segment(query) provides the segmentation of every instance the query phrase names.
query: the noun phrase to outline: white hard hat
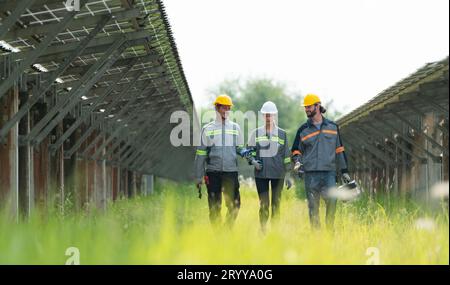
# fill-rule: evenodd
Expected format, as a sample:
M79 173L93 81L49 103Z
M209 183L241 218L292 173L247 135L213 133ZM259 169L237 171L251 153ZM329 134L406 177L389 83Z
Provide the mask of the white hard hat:
M277 108L275 104L276 103L270 102L272 101L268 101L264 103L260 111L263 114L277 114L278 112Z

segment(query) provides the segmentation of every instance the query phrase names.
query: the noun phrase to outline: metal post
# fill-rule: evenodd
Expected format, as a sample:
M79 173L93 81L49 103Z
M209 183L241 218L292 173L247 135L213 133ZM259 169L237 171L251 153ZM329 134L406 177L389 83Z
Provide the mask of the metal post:
M19 212L19 183L18 179L19 175L18 170L18 126L12 127L12 129L7 138L6 144L0 144L0 169L1 167L0 176L0 206L7 207L12 218L17 221ZM0 123L12 116L18 109L18 91L16 87L11 89L3 99L0 99L0 107L2 110L2 115L0 118Z
M29 217L31 213L31 210L34 204L34 189L33 162L33 147L28 144L19 147L19 177L18 181L19 193L20 215L25 218ZM30 117L29 113L24 117L23 117L18 126L19 130L19 135L27 135L30 129ZM29 93L21 88L19 95L21 105L25 103L29 98Z

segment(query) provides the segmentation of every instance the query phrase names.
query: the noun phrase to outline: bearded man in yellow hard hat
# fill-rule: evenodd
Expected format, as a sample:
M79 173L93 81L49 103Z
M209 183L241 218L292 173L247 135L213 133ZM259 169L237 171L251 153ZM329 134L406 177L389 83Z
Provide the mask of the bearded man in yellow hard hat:
M320 228L319 208L321 196L326 201L326 221L329 228L333 228L336 205L336 199L330 195L330 190L336 186L337 176L339 172L342 176L342 180L346 183L350 183L351 179L348 173L348 169L347 160L344 148L340 135L338 125L334 122L325 118L323 115L327 110L322 106L320 98L314 94L309 94L305 96L303 104L308 120L298 130L292 148L292 159L295 164L294 169L299 172L299 176L305 179L305 188L307 196L310 220L312 228Z

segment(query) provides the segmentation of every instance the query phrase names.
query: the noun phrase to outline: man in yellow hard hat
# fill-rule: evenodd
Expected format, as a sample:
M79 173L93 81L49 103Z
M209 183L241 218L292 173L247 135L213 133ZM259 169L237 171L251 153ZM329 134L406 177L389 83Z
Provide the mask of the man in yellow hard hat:
M326 221L329 228L333 228L336 205L336 199L330 195L330 190L336 186L337 174L339 171L345 183L349 183L351 179L348 173L347 160L337 124L327 119L322 115L327 111L322 105L319 97L314 94L307 94L304 99L303 105L308 119L298 130L291 150L293 162L295 163L294 170L298 170L300 177L304 176L309 211L310 221L313 228L320 228L319 212L320 196L326 201Z
M213 224L217 224L221 219L220 214L223 194L227 210L227 225L232 226L237 217L240 206L240 200L237 155L246 156L248 151L244 148L244 140L239 125L229 120L229 113L233 104L231 98L226 95L219 95L216 99L214 103L216 114L216 119L203 127L201 133L201 144L197 149L195 163L196 186L200 188L204 180L206 184L208 193L208 202L210 213L210 219Z

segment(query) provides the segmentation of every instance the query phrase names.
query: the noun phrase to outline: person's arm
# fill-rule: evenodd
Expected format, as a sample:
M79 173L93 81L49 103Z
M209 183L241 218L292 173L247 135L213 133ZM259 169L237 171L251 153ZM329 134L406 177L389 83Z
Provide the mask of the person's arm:
M295 163L300 162L301 164L302 160L302 157L304 152L304 148L303 144L301 140L301 134L302 128L299 128L299 129L296 134L294 142L292 148L291 147L292 161Z
M256 157L257 148L256 145L256 130L255 130L250 134L247 145L246 147L248 151L248 155L247 159L250 165L252 163L250 162L251 158L255 159Z
M258 172L262 169L262 161L256 159L257 148L256 143L256 136L257 130L254 130L251 134L248 141L246 148L247 150L247 154L245 158L247 159L249 165L253 165Z
M347 158L345 153L345 149L340 135L339 126L337 129L336 152L336 158L338 170L342 173L348 173L348 165Z
M285 178L285 184L287 189L289 190L293 185L293 181L292 179L290 170L292 169L291 164L291 155L289 147L287 135L285 135L284 154L284 165L286 173Z
M240 125L236 125L237 136L236 149L236 153L242 157L242 158L246 158L246 157L248 154L248 150L249 149L245 148L244 141L244 137L239 126Z
M285 135L284 148L284 161L283 161L285 166L285 170L286 172L290 170L291 170L291 153L289 147L287 135Z
M348 183L352 180L348 172L348 164L344 146L340 135L339 127L337 127L337 131L336 150L336 165L342 176L344 183Z
M198 146L196 150L195 163L195 174L196 182L200 184L205 173L205 162L208 154L207 143L207 138L205 134L205 129L203 128L201 132L201 137L200 146Z

